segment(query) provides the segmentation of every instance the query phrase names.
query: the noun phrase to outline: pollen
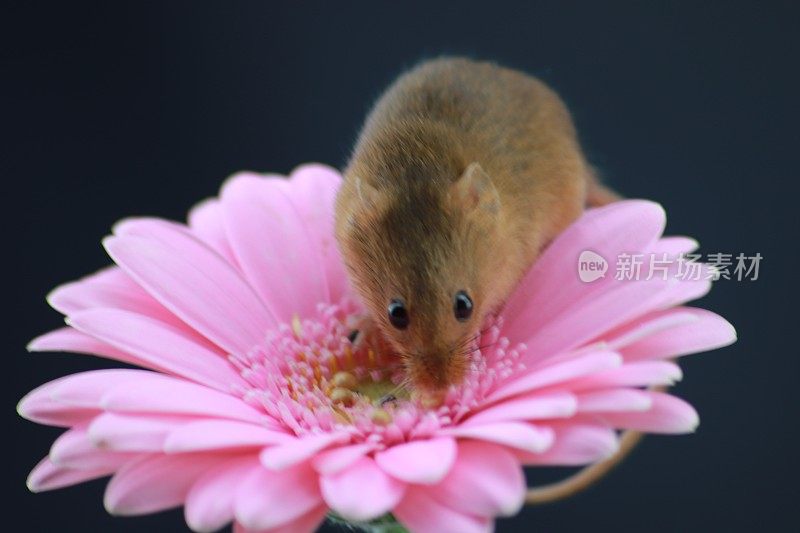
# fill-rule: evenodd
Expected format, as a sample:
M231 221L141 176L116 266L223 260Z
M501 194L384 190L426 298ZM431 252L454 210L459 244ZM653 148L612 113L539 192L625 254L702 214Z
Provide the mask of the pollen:
M386 410L379 408L372 410L370 417L371 421L378 425L385 426L389 424L392 420L391 415Z
M492 347L487 354L476 345L468 374L463 383L434 396L410 392L402 360L386 346L353 346L351 325L364 311L350 300L345 300L336 305L321 304L313 317L293 316L290 322L266 333L263 341L244 355L231 355L230 359L248 385L234 390L249 404L261 410L299 435L321 431L344 430L351 433L352 442L369 441L388 445L435 432L438 428L458 421L490 390L501 374L506 375L518 365L520 349L509 349L507 340L499 338L499 324L484 329L483 340L477 341Z
M331 384L335 387L342 387L348 389L353 389L357 386L357 381L354 375L348 372L344 371L337 371L333 376L331 380Z
M356 399L356 394L352 390L340 387L334 387L329 394L329 398L330 398L332 402L343 405L347 407L351 406L355 403Z

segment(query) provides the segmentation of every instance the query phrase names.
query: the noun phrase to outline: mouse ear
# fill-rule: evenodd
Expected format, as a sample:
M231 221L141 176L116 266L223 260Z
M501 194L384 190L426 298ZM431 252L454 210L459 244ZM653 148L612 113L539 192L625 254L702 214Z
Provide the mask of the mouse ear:
M498 212L500 205L500 199L496 189L493 184L491 179L477 162L473 162L466 169L460 178L451 185L451 197L464 209L468 211L478 208L494 213Z
M356 193L363 207L373 209L378 206L379 192L375 187L359 177L356 177L354 181Z

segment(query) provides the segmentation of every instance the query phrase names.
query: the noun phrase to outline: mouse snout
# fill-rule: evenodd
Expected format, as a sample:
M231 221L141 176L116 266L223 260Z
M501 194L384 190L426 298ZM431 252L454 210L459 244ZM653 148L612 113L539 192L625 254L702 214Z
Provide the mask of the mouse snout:
M430 391L437 391L445 389L451 385L460 383L464 376L466 364L463 356L454 353L449 349L434 349L426 350L413 359L409 369L412 383L419 389Z

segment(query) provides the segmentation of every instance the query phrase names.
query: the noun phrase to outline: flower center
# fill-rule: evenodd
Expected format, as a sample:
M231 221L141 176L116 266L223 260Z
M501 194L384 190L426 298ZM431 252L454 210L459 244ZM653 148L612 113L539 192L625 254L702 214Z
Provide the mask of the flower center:
M471 367L463 383L448 390L441 404L433 406L414 396L405 385L405 374L401 359L388 348L364 345L356 349L351 339L353 323L362 310L349 299L337 305L320 305L314 318L296 319L266 334L264 341L242 356L231 356L231 360L249 385L236 391L248 403L264 411L299 435L311 432L341 430L349 431L355 441L368 440L389 444L430 433L463 417L499 382L520 366L518 361L522 346L508 351L508 340L499 336L500 321L495 321L476 342L470 361ZM491 346L487 353L478 346Z

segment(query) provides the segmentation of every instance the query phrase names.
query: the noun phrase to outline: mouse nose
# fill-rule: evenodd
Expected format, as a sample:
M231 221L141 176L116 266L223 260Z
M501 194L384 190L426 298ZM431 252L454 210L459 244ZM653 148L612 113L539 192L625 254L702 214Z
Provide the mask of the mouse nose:
M428 361L426 365L425 372L427 388L436 389L440 389L444 388L449 384L447 363L444 358L436 356L429 356Z
M445 389L451 385L459 383L463 377L464 371L464 364L459 357L453 355L450 350L435 350L427 350L412 367L411 378L415 386L422 389L433 391Z

